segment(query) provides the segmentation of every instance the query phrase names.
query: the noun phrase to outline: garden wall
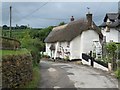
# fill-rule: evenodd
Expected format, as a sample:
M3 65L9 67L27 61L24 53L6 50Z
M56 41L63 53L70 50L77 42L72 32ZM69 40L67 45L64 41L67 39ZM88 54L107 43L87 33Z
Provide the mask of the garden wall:
M2 87L5 88L16 88L21 86L22 85L23 85L32 80L32 59L30 54L27 54L23 55L8 55L2 56Z

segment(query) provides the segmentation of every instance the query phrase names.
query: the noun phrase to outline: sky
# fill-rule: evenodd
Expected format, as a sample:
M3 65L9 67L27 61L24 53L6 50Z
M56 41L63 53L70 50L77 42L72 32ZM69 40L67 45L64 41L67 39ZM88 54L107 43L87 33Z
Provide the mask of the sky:
M15 26L16 24L20 26L21 25L28 25L28 23L30 27L37 28L59 25L58 24L61 22L69 23L70 21L71 16L74 16L75 20L79 19L86 18L86 14L88 11L87 7L91 8L90 9L89 11L93 14L93 21L98 25L99 25L103 22L103 18L104 18L106 13L114 12L118 12L118 3L116 2L9 2L2 2L2 25L8 25L9 27L9 10L10 4L12 7L12 26Z

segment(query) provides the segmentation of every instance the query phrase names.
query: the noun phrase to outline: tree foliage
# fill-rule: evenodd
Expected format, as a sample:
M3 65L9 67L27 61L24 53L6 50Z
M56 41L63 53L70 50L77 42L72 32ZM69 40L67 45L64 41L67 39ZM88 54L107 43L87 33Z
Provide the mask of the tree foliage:
M42 28L38 29L39 28L35 29L23 29L13 30L12 35L12 37L17 39L21 41L21 47L24 48L28 49L31 53L33 57L33 62L36 66L38 62L39 64L40 57L40 53L41 51L45 51L45 46L44 41L47 36L53 28L53 26L49 26L49 27L41 29ZM10 33L6 30L3 30L3 34L2 35L7 37L9 34ZM16 26L18 28L19 28L17 24Z
M59 26L64 25L65 25L65 22L60 22Z
M26 29L30 28L25 25L21 25L21 26L16 25L15 27L11 27L13 31L14 30L25 29ZM10 27L6 25L3 25L2 28L4 30L9 30Z
M53 26L52 26L45 28L41 30L36 30L32 31L34 30L30 31L30 37L34 39L35 38L39 38L40 40L40 41L44 42L45 39L50 32L53 28Z
M26 31L26 35L23 37L21 41L23 49L24 48L26 48L30 51L33 58L33 64L36 65L39 63L40 59L40 51L42 51L44 46L44 45L40 40L36 38L34 39L30 37L29 32L30 31Z
M10 28L6 25L3 25L2 29L4 30L8 30Z
M111 42L107 44L106 47L107 52L111 54L115 53L115 52L117 49L117 47L115 43L113 42Z
M112 64L112 70L115 70L116 68L116 53L117 47L115 43L113 42L109 42L111 43L107 43L106 46L107 54L107 58L108 62L111 62Z

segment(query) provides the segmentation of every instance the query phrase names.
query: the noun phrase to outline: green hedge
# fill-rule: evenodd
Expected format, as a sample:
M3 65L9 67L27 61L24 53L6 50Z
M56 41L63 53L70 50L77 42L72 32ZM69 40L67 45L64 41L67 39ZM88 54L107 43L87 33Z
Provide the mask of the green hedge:
M25 54L23 55L6 55L2 56L2 87L5 88L17 88L23 85L24 85L32 80L33 74L32 68L33 68L32 62L32 58L30 54Z

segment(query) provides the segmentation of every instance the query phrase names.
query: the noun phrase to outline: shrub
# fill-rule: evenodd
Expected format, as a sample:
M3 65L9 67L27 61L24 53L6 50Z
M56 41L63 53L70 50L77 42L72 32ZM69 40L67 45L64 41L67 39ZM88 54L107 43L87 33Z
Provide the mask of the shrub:
M40 56L41 58L40 53L41 50L42 52L44 45L39 39L32 39L30 36L28 30L26 33L26 37L25 35L24 38L21 40L22 44L21 42L22 46L22 47L27 48L31 53L33 60L33 65L38 65L40 61Z
M115 72L115 76L119 79L120 79L120 69L117 69Z

